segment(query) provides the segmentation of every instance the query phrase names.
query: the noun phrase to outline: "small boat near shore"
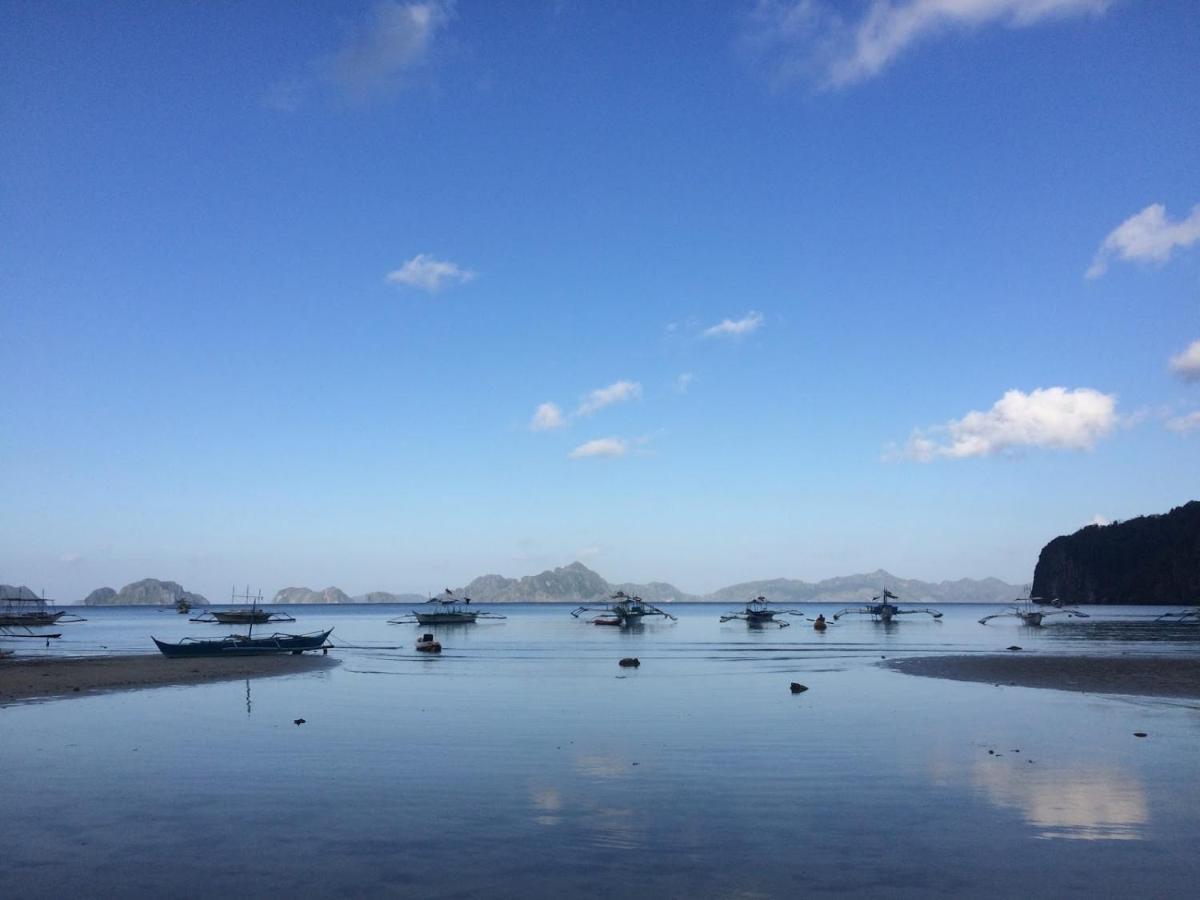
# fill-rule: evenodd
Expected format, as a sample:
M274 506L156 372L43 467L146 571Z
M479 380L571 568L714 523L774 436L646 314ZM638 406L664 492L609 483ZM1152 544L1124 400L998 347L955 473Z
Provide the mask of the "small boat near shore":
M161 641L152 636L152 640L163 655L171 658L182 657L222 657L292 653L296 655L315 650L326 652L330 647L327 640L333 629L302 634L275 633L268 636L253 637L253 626L258 623L258 602L261 598L261 594L250 596L248 588L244 597L252 602L250 609L236 612L249 612L247 634L231 634L221 638L199 638L187 637L176 643ZM201 617L189 621L220 621ZM290 616L285 621L295 621Z
M388 621L388 624L417 624L426 626L439 625L473 624L480 619L503 620L506 616L469 608L472 601L469 597L458 598L448 587L442 595L426 601L426 610L411 610L408 614Z
M320 650L326 653L330 646L327 641L332 629L300 635L276 633L270 636L256 637L235 634L217 639L186 638L176 643L165 642L151 637L161 654L170 658L185 657L223 657L289 653L297 655L310 651Z
M0 627L18 627L22 628L41 627L62 623L87 621L86 619L62 610L53 609L49 602L45 598L29 597L4 597L4 605L0 609Z

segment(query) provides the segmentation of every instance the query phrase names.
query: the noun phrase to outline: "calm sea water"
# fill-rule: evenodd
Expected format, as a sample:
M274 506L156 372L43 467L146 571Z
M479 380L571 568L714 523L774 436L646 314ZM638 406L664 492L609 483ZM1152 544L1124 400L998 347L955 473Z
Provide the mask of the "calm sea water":
M809 894L913 896L1192 896L1200 876L1194 838L1200 823L1200 703L1064 693L914 678L877 667L881 656L994 651L1016 643L1030 652L1200 655L1200 626L1153 624L1144 608L1106 608L1089 620L1063 619L1036 630L1005 620L976 624L993 607L945 606L941 623L914 616L892 626L845 618L821 636L803 619L784 630L717 622L722 606L674 605L679 621L624 631L572 620L569 605L494 607L506 621L435 629L446 650L436 658L412 650L418 627L386 625L403 607L295 607L290 632L333 627L338 667L297 676L81 697L0 708L0 764L8 775L0 815L4 891L11 896L478 896L787 897ZM153 609L91 609L86 623L65 626L54 654L150 652L149 633L165 639L228 632ZM622 656L640 657L639 670L617 668ZM810 686L806 694L789 694L791 680Z

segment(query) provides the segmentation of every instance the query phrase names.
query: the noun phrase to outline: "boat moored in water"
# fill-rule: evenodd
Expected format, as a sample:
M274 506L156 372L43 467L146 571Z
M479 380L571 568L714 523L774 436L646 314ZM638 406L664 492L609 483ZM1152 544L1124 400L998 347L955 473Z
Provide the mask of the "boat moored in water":
M428 599L424 609L412 610L407 614L392 620L388 620L388 624L416 624L428 626L433 625L473 624L479 619L503 620L506 616L470 608L472 601L469 597L458 598L448 587L441 596Z
M937 620L941 619L943 615L940 611L926 608L916 609L902 609L888 601L899 599L896 595L885 589L881 595L872 598L870 604L866 606L846 608L834 614L832 618L836 621L843 615L851 614L870 615L874 621L889 624L898 616L918 614L926 614Z
M440 642L436 641L432 633L425 633L416 641L415 649L420 652L431 653L440 653L442 649Z
M746 621L750 627L762 627L766 625L775 625L782 628L790 626L789 622L777 620L774 616L781 615L796 615L803 616L803 611L788 609L771 609L770 602L763 596L758 596L747 602L743 610L722 615L719 620L723 622L740 619Z
M1006 612L998 613L985 616L979 620L979 624L985 624L990 620L1003 617L1015 617L1024 625L1030 627L1041 627L1045 618L1056 615L1064 615L1068 617L1089 618L1088 614L1082 612L1077 609L1063 607L1059 601L1055 600L1048 601L1036 597L1018 598ZM1044 606L1054 607L1049 610L1043 609Z
M621 627L629 627L639 625L645 617L652 616L662 617L676 622L676 617L634 595L628 595L621 591L616 591L609 599L613 602L596 605L583 605L572 611L571 615L577 618L585 612L599 612L597 616L589 621L598 625L615 625Z

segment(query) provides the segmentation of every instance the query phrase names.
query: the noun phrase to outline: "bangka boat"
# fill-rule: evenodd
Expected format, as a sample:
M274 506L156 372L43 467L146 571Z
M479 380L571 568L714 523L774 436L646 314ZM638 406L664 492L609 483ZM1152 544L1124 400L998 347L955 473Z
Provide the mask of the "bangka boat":
M719 618L722 623L738 619L745 620L750 627L762 627L766 625L775 625L781 627L789 627L789 622L775 620L776 615L803 615L802 611L790 609L772 609L768 600L762 596L758 596L747 602L743 610L725 614Z
M66 610L54 610L44 598L30 597L9 597L4 599L4 605L0 610L0 626L11 627L42 627L59 623L82 622L87 620L74 614L69 614Z
M239 602L250 603L249 607L226 610L208 610L188 621L232 625L241 625L264 624L276 622L292 622L296 620L284 611L272 611L260 607L263 601L261 591L256 595L251 595L248 588L243 595L238 595L235 588L231 593L231 605ZM176 604L183 603L188 602L180 599Z
M1156 617L1155 621L1160 621L1168 619L1178 619L1181 623L1189 621L1200 623L1200 605L1192 609L1179 612L1169 612Z
M233 634L220 638L185 638L177 643L163 642L151 636L159 650L167 657L223 657L290 653L298 655L308 651L320 650L325 653L331 647L326 642L333 629L302 634L275 633L269 636L253 637L253 629L261 593L252 597L247 589L246 596L253 604L247 612L251 614L246 635ZM216 621L201 618L190 621ZM288 616L286 621L295 621Z
M246 655L280 654L287 653L298 655L307 651L328 650L327 640L333 629L299 635L278 633L268 636L258 637L236 634L216 639L185 638L177 643L164 642L152 637L159 650L167 657L226 657Z
M426 600L426 610L413 610L404 616L389 620L387 624L409 624L432 625L473 624L479 619L489 619L498 620L507 618L502 615L468 608L473 601L468 597L459 598L448 587L441 596Z
M985 624L990 620L1002 617L1014 617L1019 619L1023 625L1031 627L1040 627L1044 619L1051 616L1061 614L1071 617L1089 618L1088 614L1082 612L1076 609L1063 607L1057 600L1046 601L1041 598L1030 597L1017 599L1006 612L987 615L979 620L979 624ZM1041 606L1052 606L1051 610L1042 609Z
M871 615L874 621L887 624L892 622L894 618L898 616L918 614L926 614L935 619L941 619L943 615L940 611L926 608L914 609L902 609L888 601L900 599L886 588L880 596L873 597L870 604L859 607L852 607L841 610L833 615L835 622L843 615L852 614Z
M583 605L572 611L571 615L577 618L585 612L596 612L600 614L588 621L598 625L616 625L620 627L629 627L640 624L643 618L649 616L660 616L675 622L676 617L634 595L628 595L621 591L616 591L609 599L613 602L596 605Z

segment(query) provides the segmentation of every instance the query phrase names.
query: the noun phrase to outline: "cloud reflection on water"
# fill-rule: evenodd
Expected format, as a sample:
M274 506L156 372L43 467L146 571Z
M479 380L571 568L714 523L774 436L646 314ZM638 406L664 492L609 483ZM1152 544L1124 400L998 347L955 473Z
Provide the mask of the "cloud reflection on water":
M1140 781L1113 768L1071 773L1008 764L1007 760L990 757L975 763L970 777L975 786L982 789L993 804L1019 810L1030 825L1040 829L1038 838L1088 840L1144 840L1150 816L1144 789Z

